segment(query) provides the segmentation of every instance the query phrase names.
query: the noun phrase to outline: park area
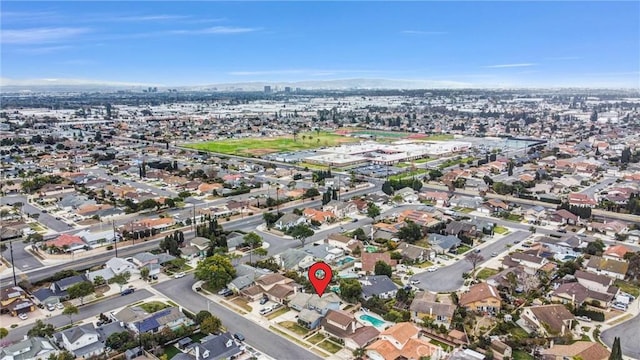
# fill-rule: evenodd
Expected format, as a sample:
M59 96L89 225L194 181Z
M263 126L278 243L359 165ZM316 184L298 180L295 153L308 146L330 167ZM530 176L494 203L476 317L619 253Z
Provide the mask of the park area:
M358 139L348 137L328 132L308 132L299 134L294 139L293 135L270 138L260 138L232 139L190 144L184 146L194 149L231 155L235 155L253 157L258 157L272 153L289 152L313 149L328 146L335 146L346 143L358 142Z

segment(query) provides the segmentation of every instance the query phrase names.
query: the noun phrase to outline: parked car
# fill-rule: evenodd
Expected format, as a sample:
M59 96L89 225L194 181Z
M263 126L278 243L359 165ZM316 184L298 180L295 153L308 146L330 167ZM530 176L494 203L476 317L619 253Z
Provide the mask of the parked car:
M491 256L494 257L498 256L498 253L497 252L493 252L492 251Z
M57 309L64 309L64 305L61 303L57 303L56 306Z
M57 308L56 307L54 304L48 303L46 305L47 310L49 311L53 311Z
M615 303L613 304L612 304L611 308L618 310L625 311L627 310L627 306L623 304L619 303Z
M419 284L420 282L420 280L414 279L415 280L411 280L410 283L416 285L414 284Z
M260 301L259 304L262 305L266 304L269 300L267 297L263 297Z
M576 318L582 321L589 322L593 321L590 319L592 318L590 318L586 316L577 316Z
M430 272L434 272L438 270L438 267L434 266L430 267L429 267L427 271Z
M270 306L268 306L263 308L259 311L260 315L264 315L272 311L274 309Z
M234 338L241 342L245 340L245 337L240 333L236 333L232 336L234 336Z
M21 313L17 316L22 320L26 320L28 319L28 315L25 313Z
M130 288L123 290L120 295L123 296L133 293L134 293L135 289L131 288Z
M218 296L219 295L227 297L233 295L233 291L227 288L223 288L218 292Z
M185 273L183 272L177 272L179 273L175 273L174 276L175 279L181 278L185 276Z

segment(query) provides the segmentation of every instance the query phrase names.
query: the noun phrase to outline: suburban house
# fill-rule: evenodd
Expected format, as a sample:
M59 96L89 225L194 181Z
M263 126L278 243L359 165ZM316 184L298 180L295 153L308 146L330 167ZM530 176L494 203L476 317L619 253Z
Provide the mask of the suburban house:
M540 281L537 273L533 272L527 268L516 263L517 266L507 268L500 272L488 278L486 282L490 285L494 286L500 290L505 289L519 293L525 292L525 291L538 288L540 284Z
M618 288L614 286L614 280L610 277L603 275L587 272L581 270L577 270L574 274L574 276L579 283L588 289L594 291L602 293L612 293L617 294Z
M0 301L1 309L0 313L8 313L12 316L17 316L18 314L30 312L34 311L36 307L30 299L26 292L20 286L10 286L2 289L0 292Z
M373 274L375 269L375 265L379 260L391 266L392 268L396 266L397 261L391 259L390 253L373 253L363 252L361 255L362 271L367 272Z
M431 343L427 339L420 337L420 329L416 326L407 322L394 325L380 333L378 340L366 347L366 355L372 360L383 360L403 358L406 359L415 359L426 358L439 359L441 348Z
M188 350L189 354L195 356L195 360L211 360L234 359L243 351L230 332L226 332L208 339L205 342L197 343Z
M414 203L419 201L419 197L416 191L413 189L409 187L405 187L396 191L394 194L394 197L399 197L406 203Z
M0 360L30 360L47 359L51 356L54 356L58 354L58 349L51 344L48 339L41 337L27 337L27 338L19 342L12 344L4 344L0 349Z
M419 196L420 200L424 200L431 201L435 202L437 207L438 206L443 207L448 205L449 195L447 192L439 191L425 191L427 192L423 192L419 193Z
M586 268L587 271L597 274L606 275L606 276L621 280L625 278L629 265L626 261L617 260L604 258L596 256L592 256L587 263Z
M284 269L287 269L299 271L303 271L307 269L314 263L314 259L313 255L298 249L292 248L286 250L283 252L274 256L275 261Z
M239 264L235 266L236 272L236 278L231 281L227 286L228 288L237 293L246 288L254 284L255 280L261 276L270 273L269 270L262 269L253 267L246 264Z
M297 293L297 289L299 285L295 284L293 280L277 273L269 273L271 274L262 275L255 281L256 285L250 286L242 289L240 293L244 296L253 301L265 296L271 300L282 304L290 300L291 297Z
M284 215L277 220L274 225L275 228L281 231L284 231L292 227L306 222L306 219L302 216L297 215L292 213L289 213Z
M352 351L359 348L364 348L377 338L380 333L374 326L362 326L355 318L353 314L340 310L329 310L321 322L321 330L328 335L344 340L345 348Z
M565 209L561 209L550 213L547 216L547 220L550 224L557 225L575 225L579 223L579 217Z
M335 200L333 200L323 206L324 211L332 213L335 217L339 219L355 215L359 213L359 211L356 204L350 202L346 202Z
M334 213L329 211L324 211L311 208L306 208L303 212L303 216L310 222L315 221L322 224L327 223L331 223L335 221L336 217Z
M451 235L445 235L430 233L428 236L428 241L432 248L432 250L440 254L443 254L448 252L452 249L456 248L461 244L461 240L457 236Z
M368 300L375 296L376 296L382 299L389 299L396 296L398 288L396 284L386 275L374 275L372 276L365 276L364 278L360 278L359 281L362 286L362 297L366 300Z
M319 313L315 311L308 309L304 309L300 311L297 317L297 323L302 326L306 328L311 330L315 329L319 326L323 316Z
M554 253L556 258L564 258L567 256L572 256L576 258L581 254L573 249L579 248L583 246L583 242L580 237L576 236L570 236L559 238L549 237L545 236L538 239L537 242L543 245L549 252Z
M99 247L105 244L111 244L116 238L120 234L114 234L114 231L110 230L96 232L92 232L89 230L84 230L74 235L80 238L88 245L93 248Z
M540 257L532 254L515 252L507 256L510 260L515 262L525 267L526 268L531 269L532 273L536 272L545 265L548 261L546 258Z
M110 258L106 263L106 268L109 268L113 273L117 275L125 272L129 272L131 274L138 273L138 268L134 263L118 257Z
M456 237L465 236L468 238L473 238L477 236L478 231L476 225L468 222L456 221L455 220L446 225L445 232L449 235L458 236Z
M469 290L459 295L459 305L471 311L486 312L496 313L500 311L501 305L501 298L497 289L493 286L486 283L479 283L470 287Z
M614 246L610 246L604 251L603 256L606 259L619 260L623 260L625 255L630 252L632 252L629 248L623 245L612 245Z
M541 206L537 205L525 211L523 219L528 223L531 224L541 224L543 221L547 216L547 212L545 208Z
M593 208L597 205L597 201L585 194L579 193L570 193L568 197L568 201L570 205L581 206L589 207Z
M165 328L168 328L174 330L182 326L188 326L193 324L193 321L185 316L179 308L175 307L169 307L150 314L146 313L142 319L131 321L127 323L129 329L137 333L154 333L160 331Z
M625 234L628 230L628 226L620 221L609 221L604 223L592 222L588 223L587 229L593 231L603 233L609 236L614 236L617 234Z
M62 251L67 252L72 252L85 249L88 245L81 237L73 235L67 234L62 234L54 239L44 242L44 245L49 249L55 248Z
M421 263L427 260L433 260L435 257L435 253L428 249L418 246L410 244L404 242L399 244L397 251L399 251L405 261L409 261L419 263Z
M443 301L439 301L437 294L426 291L418 291L416 294L411 304L409 309L411 313L412 320L416 322L422 322L423 318L427 317L432 319L437 324L443 324L448 327L454 314L456 306L449 302Z
M571 331L572 323L575 319L574 315L563 305L559 304L554 304L550 305L545 305L526 307L522 313L521 317L528 328L544 336L554 336L558 335L562 336Z
M58 345L70 352L77 358L88 358L102 354L105 349L105 343L101 341L98 333L92 322L88 324L79 325L55 334L54 337Z
M610 351L598 342L584 341L577 341L569 345L561 345L553 344L550 348L541 350L541 354L545 360L560 360L571 359L594 360L608 360L611 354Z
M610 303L614 298L614 294L597 292L589 289L577 282L572 282L563 284L554 289L550 295L550 300L554 302L559 302L565 304L569 303L578 306L582 305L583 303L592 304L596 301L601 304L602 307L608 307Z

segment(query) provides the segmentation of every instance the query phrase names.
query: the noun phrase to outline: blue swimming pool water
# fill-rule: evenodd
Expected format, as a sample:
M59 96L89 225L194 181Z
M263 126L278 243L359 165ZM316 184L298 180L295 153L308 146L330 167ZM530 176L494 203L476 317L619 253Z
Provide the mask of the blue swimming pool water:
M342 266L344 265L355 261L355 258L348 256L344 258L336 262L336 263L338 266Z
M378 327L379 327L385 324L385 322L366 314L360 316L360 319L363 320L370 322L373 326Z

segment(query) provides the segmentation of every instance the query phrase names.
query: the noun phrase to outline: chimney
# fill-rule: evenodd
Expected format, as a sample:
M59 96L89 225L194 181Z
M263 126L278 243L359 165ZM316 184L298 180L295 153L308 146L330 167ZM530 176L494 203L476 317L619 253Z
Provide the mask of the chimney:
M429 310L430 317L432 317L433 313L432 309L433 311L433 309L431 306Z
M196 346L195 347L195 359L198 360L200 359L200 355L199 350L200 346L198 345Z

